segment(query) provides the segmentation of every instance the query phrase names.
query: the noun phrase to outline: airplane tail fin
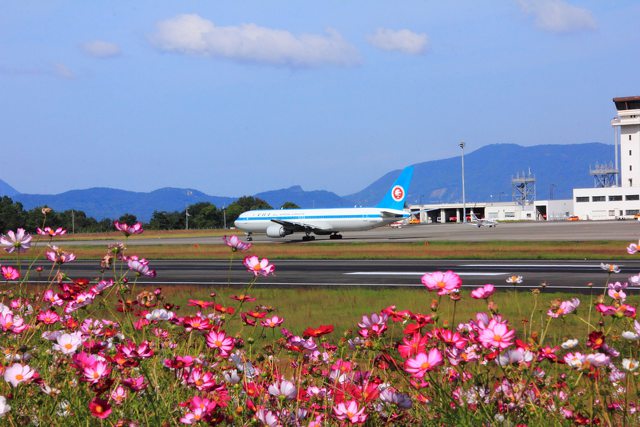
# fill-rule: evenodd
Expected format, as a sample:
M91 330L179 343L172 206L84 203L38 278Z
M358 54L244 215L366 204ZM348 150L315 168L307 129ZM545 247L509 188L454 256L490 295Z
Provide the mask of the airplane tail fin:
M478 219L478 218L473 211L470 212L471 220L473 221L477 221Z
M376 207L390 209L401 210L404 208L404 204L412 177L413 173L413 166L409 166L404 169L385 195L381 202Z

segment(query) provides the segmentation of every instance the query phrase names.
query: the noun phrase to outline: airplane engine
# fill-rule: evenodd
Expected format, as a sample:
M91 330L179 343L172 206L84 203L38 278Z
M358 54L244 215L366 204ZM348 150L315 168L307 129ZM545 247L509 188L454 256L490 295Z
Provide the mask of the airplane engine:
M288 230L283 226L278 224L274 224L269 226L268 226L266 230L266 235L271 238L280 238L292 233L292 232Z

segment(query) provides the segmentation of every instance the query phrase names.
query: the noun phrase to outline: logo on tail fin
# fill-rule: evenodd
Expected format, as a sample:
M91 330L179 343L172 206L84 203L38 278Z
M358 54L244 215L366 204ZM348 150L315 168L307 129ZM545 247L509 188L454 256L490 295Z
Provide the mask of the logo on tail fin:
M403 187L399 185L397 185L393 187L391 194L394 201L399 202L403 200L405 195L405 191Z

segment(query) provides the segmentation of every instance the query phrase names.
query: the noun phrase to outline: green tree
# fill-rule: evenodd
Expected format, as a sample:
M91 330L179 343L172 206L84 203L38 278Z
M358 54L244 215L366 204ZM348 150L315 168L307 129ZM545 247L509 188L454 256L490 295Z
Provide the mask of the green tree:
M273 209L265 200L251 196L242 196L237 200L229 205L226 210L227 223L232 223L242 213L246 211L260 209Z
M136 224L134 223L138 222L137 217L134 215L129 213L125 213L117 220L122 223L124 223L123 222L129 225Z
M15 230L20 227L24 227L26 215L23 209L23 205L19 202L14 202L9 196L4 196L0 198L0 232L4 233L9 230Z
M281 207L281 209L300 209L300 206L299 206L293 202L287 201Z

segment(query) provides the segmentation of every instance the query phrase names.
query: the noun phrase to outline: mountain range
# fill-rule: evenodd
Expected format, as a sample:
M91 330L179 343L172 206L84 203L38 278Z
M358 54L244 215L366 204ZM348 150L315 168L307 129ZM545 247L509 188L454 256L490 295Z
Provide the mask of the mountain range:
M537 199L571 199L573 188L593 187L593 179L588 170L598 164L609 164L613 162L614 146L600 143L583 144L521 146L514 144L492 144L465 154L465 196L467 203L487 201L509 201L512 195L511 178L527 174L535 175ZM46 205L58 211L73 209L80 210L97 219L116 218L125 213L135 214L140 220L148 221L154 211L183 211L186 206L199 202L209 202L219 207L227 206L237 198L208 195L194 189L174 188L164 188L145 193L108 188L93 188L69 191L55 195L27 194L21 193L0 179L0 193L22 203L25 209ZM254 194L277 208L288 200L304 208L344 207L357 205L368 206L376 205L401 171L395 170L387 173L359 192L343 196L324 190L306 191L298 186ZM413 180L408 195L408 203L441 203L462 201L461 156L451 158L415 163Z

